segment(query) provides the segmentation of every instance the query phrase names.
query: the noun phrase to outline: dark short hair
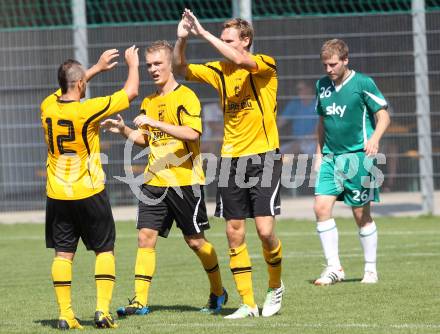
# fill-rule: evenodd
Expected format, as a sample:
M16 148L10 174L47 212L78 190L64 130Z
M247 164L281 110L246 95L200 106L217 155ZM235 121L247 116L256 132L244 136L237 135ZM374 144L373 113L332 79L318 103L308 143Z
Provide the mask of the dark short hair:
M85 73L85 72L80 62L72 59L68 59L59 66L58 71L58 81L60 89L64 95L72 85L75 82L83 78Z

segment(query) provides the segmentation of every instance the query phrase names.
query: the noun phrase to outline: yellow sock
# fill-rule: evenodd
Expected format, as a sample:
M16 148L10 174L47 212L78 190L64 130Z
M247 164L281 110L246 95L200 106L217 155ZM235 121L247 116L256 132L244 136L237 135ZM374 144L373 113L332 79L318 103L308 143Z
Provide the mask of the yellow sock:
M59 257L55 257L52 264L52 278L56 296L59 305L60 311L60 318L74 319L74 313L72 309L71 300L71 292L72 270L72 261L64 258Z
M154 248L138 248L135 269L135 300L142 304L144 306L148 305L148 293L155 270L156 262L156 254Z
M115 283L115 259L113 254L108 252L104 252L106 253L101 253L96 256L95 269L95 277L97 293L97 303L96 310L102 311L106 314L109 313L110 302L111 302L113 290Z
M211 292L218 296L223 295L223 289L220 271L219 270L217 255L215 250L210 242L205 242L201 248L197 251L194 251L199 258L208 276L210 284L210 288Z
M282 258L282 247L280 239L278 246L273 250L269 251L263 248L263 254L267 265L269 276L269 288L278 288L281 286Z
M239 293L242 298L244 304L254 307L256 305L254 299L252 283L252 270L250 258L248 253L246 244L245 243L240 246L236 248L232 248L229 250L230 260L230 268L233 275L236 286Z

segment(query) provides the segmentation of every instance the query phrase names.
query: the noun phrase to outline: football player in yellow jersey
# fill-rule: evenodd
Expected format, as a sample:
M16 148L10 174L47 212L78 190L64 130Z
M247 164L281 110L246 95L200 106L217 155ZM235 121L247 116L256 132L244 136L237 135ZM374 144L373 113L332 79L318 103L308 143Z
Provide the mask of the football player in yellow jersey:
M118 51L114 49L103 52L97 63L87 70L78 62L70 59L61 64L58 70L58 78L60 89L46 98L41 105L41 119L48 148L47 171L46 242L47 247L56 249L52 267L52 277L56 295L60 310L58 325L59 329L69 329L82 328L73 311L71 301L72 264L80 237L88 250L92 250L96 253L95 274L97 293L97 303L94 322L98 328L112 328L117 327L109 311L115 279L115 262L113 253L115 238L115 226L109 201L104 188L104 175L99 156L99 122L105 117L128 108L130 103L138 94L139 79L138 68L138 49L133 46L125 51L125 59L128 66L128 76L123 88L110 96L94 98L80 101L85 95L88 81L97 74L115 68Z
M254 299L251 274L252 268L245 241L245 218L254 218L258 234L262 243L263 253L269 272L269 285L262 312L262 316L272 316L280 310L284 288L281 278L282 249L280 240L275 235L275 215L280 214L280 196L281 158L279 151L279 140L276 122L277 105L276 101L277 85L277 71L274 59L266 55L249 53L253 38L253 27L246 21L238 18L225 21L219 39L204 29L192 12L186 8L177 29L177 40L174 50L174 63L176 71L188 80L207 83L214 87L219 93L224 115L224 135L218 187L216 215L225 217L227 224L226 232L230 249L230 267L239 293L243 303L236 312L225 318L232 319L259 316L259 311ZM212 45L226 60L203 64L187 64L185 56L186 43L189 34L202 38Z
M145 98L141 106L141 114L133 121L139 129L134 130L126 126L120 116L118 120L109 119L103 122L102 126L115 133L119 133L141 147L149 147L148 163L145 170L145 178L138 207L137 223L138 233L138 248L135 267L135 296L127 305L117 309L118 316L145 315L151 311L148 305L148 291L155 271L156 257L155 250L158 236L167 237L174 220L183 233L184 240L200 259L210 281L210 294L207 306L201 309L207 313L218 313L227 301L227 293L223 287L215 249L204 236L204 230L209 228L204 198L203 185L205 181L200 153L200 137L202 130L200 102L194 92L185 86L176 83L172 70L172 47L167 41L156 41L146 49L146 61L148 72L157 87L156 92Z

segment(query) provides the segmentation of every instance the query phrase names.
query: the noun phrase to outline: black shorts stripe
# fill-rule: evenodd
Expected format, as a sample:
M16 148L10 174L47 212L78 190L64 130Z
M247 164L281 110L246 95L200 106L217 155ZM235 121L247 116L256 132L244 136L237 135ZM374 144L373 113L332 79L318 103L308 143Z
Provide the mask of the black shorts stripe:
M219 270L219 267L217 263L215 266L209 269L205 269L205 270L207 273L211 273L215 272Z
M252 271L252 267L240 267L236 268L231 268L231 271L233 275L245 273L250 272Z

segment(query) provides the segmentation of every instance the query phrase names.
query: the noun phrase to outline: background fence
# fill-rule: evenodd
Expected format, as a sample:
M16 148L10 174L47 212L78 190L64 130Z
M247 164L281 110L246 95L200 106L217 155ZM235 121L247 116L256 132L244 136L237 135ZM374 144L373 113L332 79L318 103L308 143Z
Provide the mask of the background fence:
M417 123L414 54L414 33L410 1L342 1L338 2L318 1L257 1L252 1L253 23L256 33L253 52L271 54L277 61L279 77L278 99L279 103L278 116L283 147L292 153L297 143L312 142L312 134L295 134L293 125L313 122L314 114L296 114L285 110L288 103L305 95L305 100L314 98L304 87L313 86L315 81L324 74L319 59L319 50L324 41L331 38L342 38L350 45L350 66L357 71L371 75L390 103L392 114L392 125L383 141L383 151L387 157L387 164L384 168L386 191L418 191L420 184L418 136L421 130ZM75 56L74 26L70 1L1 1L0 10L0 211L45 208L45 171L46 147L40 121L39 103L57 88L56 71L61 61ZM203 18L204 27L217 35L220 31L220 21L232 15L232 1L114 1L86 1L87 25L87 48L90 65L96 61L103 50L116 47L121 51L132 44L138 45L143 51L150 42L158 39L175 40L177 21L183 8L188 5ZM433 169L435 190L440 188L440 133L440 14L438 1L426 1L426 28L431 130ZM135 199L127 185L115 179L114 176L123 176L123 139L105 132L102 136L102 150L109 158L105 167L112 205L134 204ZM202 137L204 151L218 153L221 135L217 132L223 121L216 113L217 93L207 85L187 83L196 91L204 106L205 133ZM118 67L93 79L89 87L91 96L107 95L121 88L126 77L126 68L121 59ZM188 60L192 62L205 62L219 57L206 42L191 39L187 49ZM128 120L132 120L137 113L142 98L155 90L142 65L140 96L123 115ZM313 193L307 181L294 192L285 190L286 194L299 195ZM138 173L142 172L146 160L133 162ZM77 6L80 1L73 1Z

